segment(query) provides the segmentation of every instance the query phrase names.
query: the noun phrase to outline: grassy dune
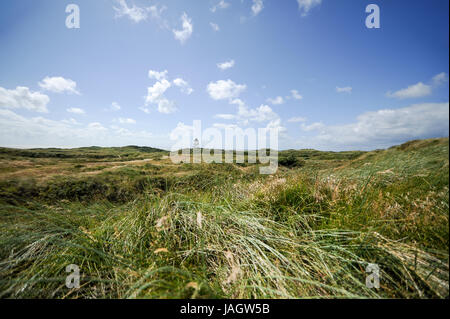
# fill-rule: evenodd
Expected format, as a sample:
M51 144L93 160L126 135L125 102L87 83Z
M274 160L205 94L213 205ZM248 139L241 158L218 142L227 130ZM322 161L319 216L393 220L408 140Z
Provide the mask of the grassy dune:
M173 164L162 150L133 147L111 149L91 148L72 150L22 150L0 149L0 298L449 298L449 143L447 138L410 142L387 150L337 153L308 150L280 152L282 166L274 176L259 176L257 164ZM381 273L381 288L374 290L365 286L367 263L378 263ZM70 264L80 265L81 289L67 289L65 267Z

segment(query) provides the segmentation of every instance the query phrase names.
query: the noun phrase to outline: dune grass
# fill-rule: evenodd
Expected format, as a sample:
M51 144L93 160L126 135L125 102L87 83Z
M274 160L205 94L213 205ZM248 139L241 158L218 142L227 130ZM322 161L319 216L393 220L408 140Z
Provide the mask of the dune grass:
M81 178L78 186L85 196L66 196L65 187L72 189L67 179L60 179L57 187L61 192L48 191L54 180L36 184L37 192L20 199L16 184L3 180L0 212L0 298L448 298L449 283L448 162L448 138L414 142L384 151L345 153L324 153L309 151L288 151L286 157L292 154L305 161L304 165L292 169L281 168L276 175L265 177L257 174L257 166L241 167L234 165L170 165L164 161L145 166L100 173L91 180L106 187L84 189L86 180ZM70 264L79 265L81 272L81 289L68 289L65 285L65 267ZM378 290L366 287L366 266L370 263L378 264L381 272L381 286ZM116 187L114 193L128 191L125 197L108 197L113 183ZM8 201L8 195L14 193L16 201Z

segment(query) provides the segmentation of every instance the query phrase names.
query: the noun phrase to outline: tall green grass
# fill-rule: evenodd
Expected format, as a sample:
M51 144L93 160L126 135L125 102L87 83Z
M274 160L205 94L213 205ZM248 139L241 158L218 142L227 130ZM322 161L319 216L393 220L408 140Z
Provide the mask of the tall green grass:
M163 192L153 192L153 185L146 185L128 202L112 202L100 197L86 201L59 199L49 202L35 199L19 205L4 202L1 206L0 243L0 298L449 298L448 239L448 140L435 145L427 145L428 150L393 149L352 159L336 169L317 171L307 164L300 169L281 170L278 175L269 177L256 176L251 169L244 175L236 167L212 166L192 167L193 173L173 182ZM68 289L65 285L65 267L70 264L79 265L82 275L80 289ZM366 266L370 263L378 263L381 273L381 288L376 290L366 287ZM394 174L384 172L392 167Z

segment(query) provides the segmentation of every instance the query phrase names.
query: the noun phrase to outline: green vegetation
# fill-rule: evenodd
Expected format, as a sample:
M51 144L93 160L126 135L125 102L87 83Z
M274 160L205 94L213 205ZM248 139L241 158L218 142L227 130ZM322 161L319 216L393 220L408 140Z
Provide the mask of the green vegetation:
M310 150L280 152L280 168L275 176L263 176L258 173L258 164L173 164L165 151L141 147L32 150L0 149L0 298L449 298L449 143L447 138L411 142L385 150L369 152L322 152ZM367 263L378 263L381 273L381 289L371 289L365 286ZM65 266L77 264L81 271L81 289L67 289Z

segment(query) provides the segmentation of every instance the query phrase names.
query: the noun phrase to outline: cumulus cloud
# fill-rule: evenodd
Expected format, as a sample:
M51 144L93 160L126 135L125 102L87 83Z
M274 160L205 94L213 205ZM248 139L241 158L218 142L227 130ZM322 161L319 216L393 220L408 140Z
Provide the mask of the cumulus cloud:
M236 116L232 114L218 114L214 117L216 118L226 120L232 120L236 118Z
M110 105L110 110L113 111L117 111L121 110L121 106L116 102L112 102L111 107Z
M149 69L148 76L150 79L154 79L158 81L165 79L167 79L168 71L166 70L160 72L152 70L150 70Z
M140 110L147 114L150 114L151 113L151 109L147 107L139 107Z
M0 145L8 147L76 147L98 145L106 146L145 145L151 145L155 147L169 148L171 143L167 135L155 135L146 131L132 131L119 127L107 128L98 122L93 122L86 125L79 123L74 119L60 121L52 120L42 117L33 117L29 118L16 114L12 110L0 109Z
M303 124L301 125L301 129L306 132L314 131L319 130L325 127L326 126L322 123L320 122L316 122L309 125Z
M425 84L422 82L412 85L404 89L399 90L393 93L390 91L386 93L386 96L393 98L401 99L416 98L424 97L432 94L433 89L440 86L448 81L448 73L443 72L434 76L429 84Z
M136 120L129 118L119 118L114 121L117 122L121 124L136 124Z
M284 97L278 96L275 98L269 98L268 97L267 102L273 105L281 105L285 103L284 99L282 98Z
M226 70L234 67L235 63L235 61L233 60L229 60L231 61L227 61L222 63L218 63L217 66L218 68L222 70Z
M281 137L285 137L284 132L286 132L286 129L283 125L282 127L281 119L277 118L277 119L272 120L267 124L266 129L269 129L276 130Z
M193 32L193 25L192 21L185 12L181 17L182 23L182 29L178 30L174 29L173 32L176 40L177 39L182 44L184 44L191 36Z
M101 123L97 122L92 122L94 123L89 123L87 127L88 129L96 131L105 131L108 129L104 127Z
M70 79L66 79L62 77L45 77L42 81L37 84L44 90L56 93L63 93L65 92L75 94L81 94L77 90L77 83L74 81Z
M218 24L210 22L210 25L212 29L216 32L220 31L220 28Z
M214 122L213 127L224 130L229 129L234 129L238 128L238 126L234 124L215 123ZM217 148L223 148L219 144Z
M443 72L434 76L432 80L434 86L439 86L447 82L448 82L448 74L444 72Z
M116 13L115 18L127 17L131 20L136 23L147 20L149 17L154 20L162 27L167 28L167 22L162 18L162 14L167 8L163 6L159 7L155 5L148 7L139 7L133 4L132 6L128 6L125 0L116 0L117 6L112 7Z
M171 87L171 83L166 79L162 79L161 81L156 82L153 86L148 88L146 100L146 106L152 104L158 105L157 106L159 113L168 114L173 113L177 110L174 102L167 99L163 94ZM149 109L143 108L144 112Z
M146 98L146 102L147 104L154 103L161 99L162 98L164 93L171 87L171 83L168 80L164 79L163 80L156 82L153 86L148 88L148 93Z
M303 117L295 117L288 119L288 122L293 123L302 123L307 121L307 119Z
M231 125L248 126L253 124L251 123L258 123L258 126L261 127L262 123L267 123L267 128L274 128L278 129L279 134L287 130L281 125L281 120L278 114L272 110L271 106L265 105L261 105L258 107L253 109L248 107L245 102L238 98L233 99L229 99L229 103L236 106L237 110L236 114L217 114L215 118L226 120L233 120L237 123ZM222 124L218 123L219 126L228 125L228 127L231 124Z
M151 104L156 105L159 113L168 114L174 113L177 109L174 101L169 100L164 95L169 88L172 87L172 84L177 87L184 93L189 95L193 93L193 90L190 86L188 82L181 78L177 78L170 82L168 76L168 70L161 71L163 72L151 70L149 72L149 78L157 80L157 82L152 86L148 88L147 92L147 96L145 102L145 107L140 108L143 112L150 113L150 110L147 106Z
M167 90L167 89L171 87L171 83L168 80L164 79L162 80L157 82L152 86L148 88L148 93L146 98L146 102L147 104L154 103L158 102L158 100L162 99L163 95Z
M252 12L253 15L256 16L264 9L264 5L263 0L253 0L253 4L251 8Z
M421 82L418 83L410 86L404 89L402 89L393 93L389 92L387 94L388 97L400 99L417 98L418 98L430 95L432 92L432 87Z
M72 118L68 119L65 119L61 121L62 123L74 125L81 125L81 123L80 123L74 119Z
M209 83L207 87L207 91L212 99L217 100L223 100L237 98L240 94L246 90L246 85L240 85L236 83L229 79L230 80L221 80L214 82Z
M172 130L169 136L171 140L177 140L181 135L181 137L186 136L190 136L193 134L194 128L195 127L191 126L185 124L181 122L179 122L176 128Z
M310 125L303 125L302 130L310 132L316 132L316 135L305 138L302 142L302 147L310 147L323 149L344 150L361 149L366 150L378 148L383 148L402 143L413 139L417 139L439 137L444 137L449 135L449 102L445 103L433 103L417 104L398 109L384 109L376 111L364 113L357 117L356 122L344 125L333 125L329 126L322 123L314 123Z
M44 113L48 113L47 105L51 99L48 96L39 92L34 92L30 91L28 87L20 87L20 86L13 90L10 90L0 87L0 107L7 108L11 108L16 109L21 108L33 111Z
M215 13L216 11L220 9L224 9L228 8L231 4L228 2L224 0L221 0L209 10L211 10L211 12Z
M240 107L238 112L239 116L244 117L242 118L247 118L251 121L259 122L263 122L277 120L279 117L269 106L265 105L261 105L261 106L255 109L248 109L245 107Z
M68 108L66 111L70 113L81 115L86 113L85 112L84 110L80 108L76 108L72 107L73 108Z
M266 105L262 105L254 109L249 108L243 101L239 99L235 99L230 102L231 104L236 105L238 109L237 113L234 117L229 119L236 119L239 123L243 125L247 125L251 122L264 122L271 121L279 119L279 117L277 113L273 111L270 107ZM224 117L224 115L221 116Z
M296 90L291 90L291 97L296 100L302 100L303 98L303 96L299 94L300 93Z
M171 101L166 98L162 98L157 102L158 106L158 112L165 114L170 114L176 112L177 110L176 106L174 101Z
M336 87L336 92L339 93L346 93L351 94L353 89L351 88L353 87L348 86L346 87Z
M189 83L181 78L176 78L178 79L173 80L174 85L180 88L182 92L188 95L192 94L193 93L193 89L190 87Z
M310 10L319 5L322 3L322 0L297 0L299 9L300 13L301 11L302 16L306 16L309 14Z
M119 7L113 7L113 8L116 12L116 17L119 17L126 16L133 21L137 23L139 22L147 19L148 15L145 9L143 8L138 7L134 5L132 7L128 7L128 6L125 0L117 0L117 5L118 3Z

